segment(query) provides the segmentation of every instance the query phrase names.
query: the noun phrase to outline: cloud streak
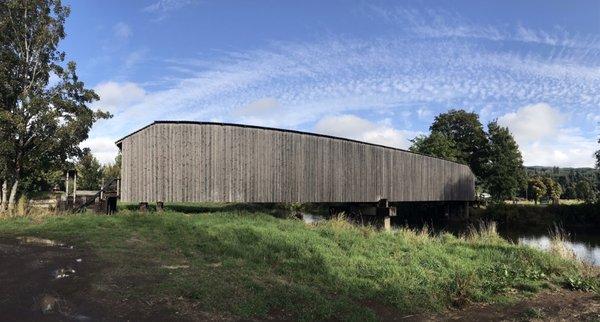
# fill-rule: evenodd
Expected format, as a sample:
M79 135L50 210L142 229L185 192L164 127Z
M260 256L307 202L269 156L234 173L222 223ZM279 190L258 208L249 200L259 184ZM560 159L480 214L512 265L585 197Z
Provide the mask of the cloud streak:
M461 17L449 14L430 23L414 12L401 12L388 19L408 19L411 38L403 34L369 39L332 37L318 41L297 43L276 42L262 49L223 53L214 58L169 60L163 62L166 70L178 71L179 78L171 78L165 88L147 93L140 84L108 83L98 87L107 91L99 105L118 106L110 127L101 128L103 121L94 130L94 136L117 138L156 119L218 120L305 130L317 129L324 133L327 117L359 117L374 125L387 118L389 132L369 136L361 129L359 137L407 147L397 141L400 124L406 131L421 131L427 127L422 125L435 114L450 108L463 108L482 112L487 120L501 117L521 107L545 101L553 107L568 109L569 114L596 115L600 102L600 61L595 38L591 38L587 47L583 48L584 40L560 33L543 33L520 26L515 30L507 31L494 27L461 22ZM542 43L557 49L546 56L530 50L492 49L473 41L474 37L500 42L517 41L534 44ZM136 99L114 102L112 93L119 92ZM421 123L405 121L407 115L414 115ZM260 113L275 108L277 113ZM568 164L556 157L557 164ZM572 133L571 138L585 135Z

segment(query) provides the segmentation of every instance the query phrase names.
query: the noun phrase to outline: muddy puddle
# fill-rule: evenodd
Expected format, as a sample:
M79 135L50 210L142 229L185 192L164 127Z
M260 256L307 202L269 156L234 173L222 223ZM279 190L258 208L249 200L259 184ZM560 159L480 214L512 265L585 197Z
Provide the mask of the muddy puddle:
M84 294L90 287L89 271L84 260L85 252L60 241L29 236L23 236L15 238L0 238L0 295L0 321L31 321L35 320L54 321L82 321L91 319Z

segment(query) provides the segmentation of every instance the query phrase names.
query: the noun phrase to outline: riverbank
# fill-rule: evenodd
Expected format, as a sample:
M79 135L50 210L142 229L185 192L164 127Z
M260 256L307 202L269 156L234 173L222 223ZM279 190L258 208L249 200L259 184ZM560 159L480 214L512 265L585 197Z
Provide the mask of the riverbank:
M48 238L73 245L75 249L85 249L94 264L88 295L101 307L112 299L120 304L117 309L121 317L139 317L139 305L152 306L141 311L153 313L153 308L168 315L191 319L238 319L243 318L321 320L325 319L378 320L385 313L400 316L465 307L477 303L509 303L543 290L570 289L598 292L598 272L577 262L527 247L512 244L500 238L491 227L485 227L459 239L450 234L431 236L428 232L402 229L392 233L379 232L369 228L354 226L342 220L334 220L308 225L298 220L275 218L264 213L225 209L209 214L185 214L172 212L143 214L123 212L114 216L81 215L0 219L0 235L6 238L33 236Z

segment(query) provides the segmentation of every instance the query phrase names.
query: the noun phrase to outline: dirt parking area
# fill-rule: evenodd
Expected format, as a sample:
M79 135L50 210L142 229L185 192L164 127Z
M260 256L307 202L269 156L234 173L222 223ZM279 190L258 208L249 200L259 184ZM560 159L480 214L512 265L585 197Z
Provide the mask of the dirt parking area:
M0 321L104 321L127 320L176 320L166 309L156 305L151 307L132 301L128 302L97 289L103 273L109 268L97 261L96 257L89 251L56 241L33 237L22 237L18 238L0 238L0 310Z

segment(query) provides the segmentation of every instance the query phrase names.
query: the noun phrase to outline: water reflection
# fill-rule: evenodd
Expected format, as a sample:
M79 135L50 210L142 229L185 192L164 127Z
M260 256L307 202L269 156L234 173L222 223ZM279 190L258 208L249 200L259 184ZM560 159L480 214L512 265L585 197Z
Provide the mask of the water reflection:
M572 241L568 241L564 243L566 248L573 251L577 258L585 262L589 263L593 265L600 266L600 245L593 245L583 242ZM544 250L549 250L551 246L551 238L548 236L539 236L537 237L529 236L518 237L517 242L520 244L527 245Z
M323 216L316 215L304 213L301 213L301 217L304 222L310 224L315 223L321 221L325 219Z

